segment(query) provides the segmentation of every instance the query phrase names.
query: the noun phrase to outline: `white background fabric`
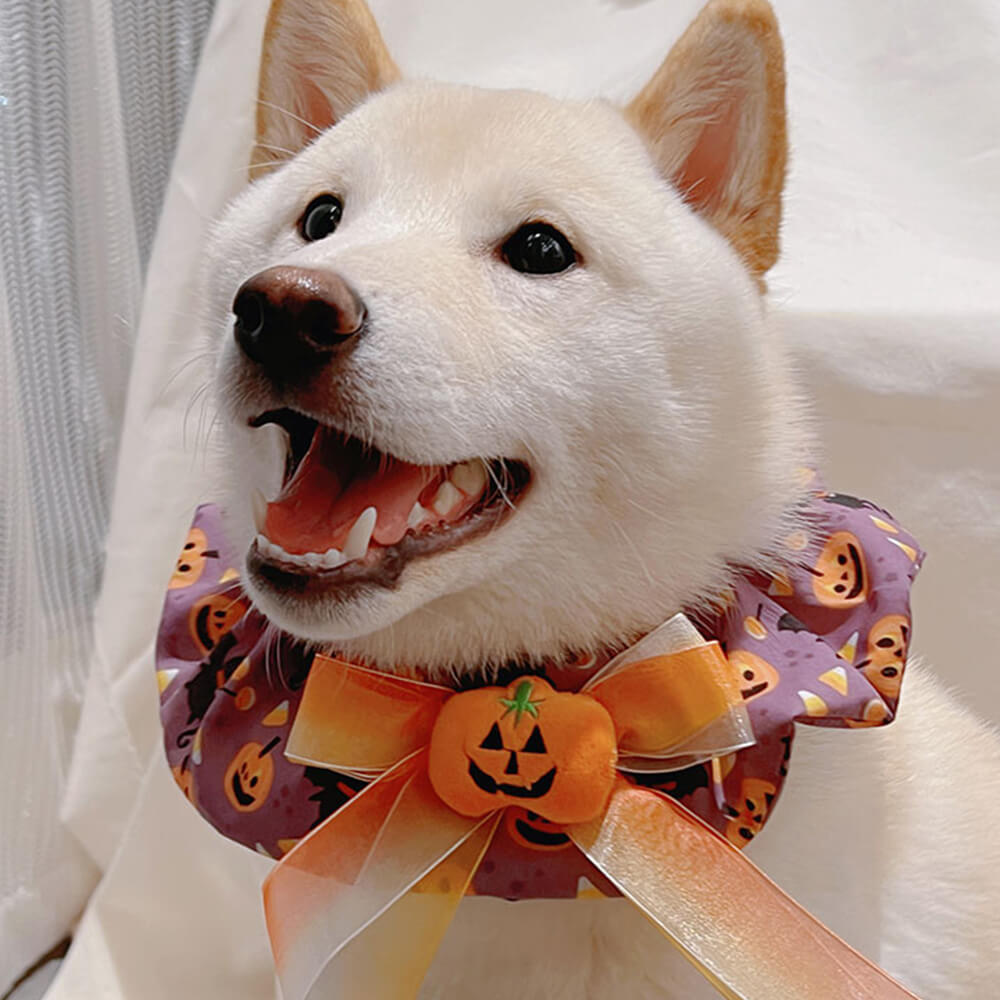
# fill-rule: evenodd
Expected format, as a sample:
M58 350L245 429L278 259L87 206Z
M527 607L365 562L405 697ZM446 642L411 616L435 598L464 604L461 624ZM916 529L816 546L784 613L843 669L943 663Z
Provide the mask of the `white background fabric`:
M116 454L140 298L141 270L148 253L212 0L178 0L150 5L141 0L0 0L0 427L0 680L4 686L0 705L0 779L0 993L32 961L60 939L95 885L100 870L58 818L91 655L92 615L100 584Z
M969 704L995 721L1000 687L990 640L1000 586L994 567L1000 552L1000 464L993 436L1000 411L1000 183L1000 72L1000 9L990 0L906 0L776 1L788 51L793 166L789 184L783 261L771 277L774 305L817 403L819 429L827 447L826 476L835 489L877 498L913 530L931 554L916 591L917 647ZM273 989L256 888L261 860L214 835L173 788L159 754L151 648L164 586L195 502L203 497L198 407L184 420L193 391L209 374L206 358L177 374L198 340L190 298L205 222L239 186L250 142L257 53L266 0L220 0L178 155L148 278L119 465L104 585L96 616L96 648L63 816L96 866L106 872L49 1000L269 997ZM699 6L698 0L499 0L491 2L372 0L390 47L407 72L491 85L539 87L567 95L627 96L646 78Z

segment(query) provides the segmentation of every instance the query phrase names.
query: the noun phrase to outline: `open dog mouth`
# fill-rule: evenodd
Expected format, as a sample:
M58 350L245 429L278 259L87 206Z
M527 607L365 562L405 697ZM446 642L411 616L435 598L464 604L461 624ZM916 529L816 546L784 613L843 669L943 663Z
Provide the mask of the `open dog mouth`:
M509 515L530 484L530 472L524 463L512 460L476 458L443 465L415 465L371 447L361 441L290 408L265 412L249 422L252 428L274 423L286 430L288 443L282 492L269 503L259 492L253 499L257 532L249 557L250 569L275 584L300 587L309 580L320 580L330 585L360 581L390 583L409 559L452 548L496 526Z

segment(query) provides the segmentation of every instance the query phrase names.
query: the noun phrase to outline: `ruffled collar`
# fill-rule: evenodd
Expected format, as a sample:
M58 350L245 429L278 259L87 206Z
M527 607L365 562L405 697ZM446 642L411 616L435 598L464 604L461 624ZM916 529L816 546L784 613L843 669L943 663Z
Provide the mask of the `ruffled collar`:
M672 795L741 848L759 833L773 811L787 773L796 723L851 728L885 725L894 717L911 634L909 591L924 556L916 541L885 511L866 500L825 491L816 484L798 528L783 541L783 569L771 577L748 571L740 572L716 621L699 623L707 637L717 639L737 672L754 739L751 746L678 771L634 774L637 783ZM226 836L277 859L364 786L358 779L290 761L283 755L313 657L301 644L274 629L250 604L239 586L239 555L227 541L218 507L199 507L167 592L157 643L156 663L167 756L175 780L202 815ZM566 897L615 894L615 890L586 860L557 826L526 810L509 808L472 885L473 892L509 898ZM545 673L557 688L588 675L605 661L597 659L550 668Z

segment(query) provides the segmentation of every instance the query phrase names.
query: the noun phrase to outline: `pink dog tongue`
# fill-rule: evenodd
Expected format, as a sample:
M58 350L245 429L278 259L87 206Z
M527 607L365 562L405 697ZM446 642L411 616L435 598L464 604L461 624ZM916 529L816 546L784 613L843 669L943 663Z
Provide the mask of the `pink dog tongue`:
M368 507L376 507L377 519L373 537L378 544L389 545L399 541L406 532L408 515L424 489L442 474L441 468L419 466L378 455L361 459L348 453L340 434L322 426L317 429L309 449L293 477L276 500L268 504L264 534L291 554L323 553L332 548L343 549L348 534L358 516Z

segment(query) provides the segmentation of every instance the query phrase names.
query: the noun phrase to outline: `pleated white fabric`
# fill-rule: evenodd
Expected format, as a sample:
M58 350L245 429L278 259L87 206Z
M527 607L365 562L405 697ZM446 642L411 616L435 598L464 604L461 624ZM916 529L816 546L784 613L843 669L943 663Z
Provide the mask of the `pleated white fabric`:
M1000 720L1000 673L984 667L984 647L1000 597L1000 460L992 441L1000 396L1000 283L995 280L1000 251L1000 78L995 69L1000 11L990 0L892 0L818 5L810 0L775 0L788 48L793 157L782 262L770 278L775 307L818 404L820 429L828 447L826 479L838 489L876 498L912 529L931 553L916 593L917 647L978 711ZM174 790L159 755L151 650L163 589L194 504L206 490L197 408L184 420L193 392L207 377L207 358L178 373L204 333L188 314L205 223L240 186L250 145L257 56L267 0L219 0L171 181L147 282L121 453L86 703L65 805L66 820L104 876L49 1000L269 997L274 989L259 908L260 859L214 835ZM568 95L624 97L639 86L698 8L700 0L498 0L490 2L371 0L391 50L408 72L489 85L538 87Z
M63 937L98 879L100 868L58 817L85 685L93 655L92 615L101 583L116 453L141 294L141 279L202 38L208 23L212 0L145 4L140 0L0 0L0 428L0 548L3 568L0 574L0 810L0 992L33 960Z

